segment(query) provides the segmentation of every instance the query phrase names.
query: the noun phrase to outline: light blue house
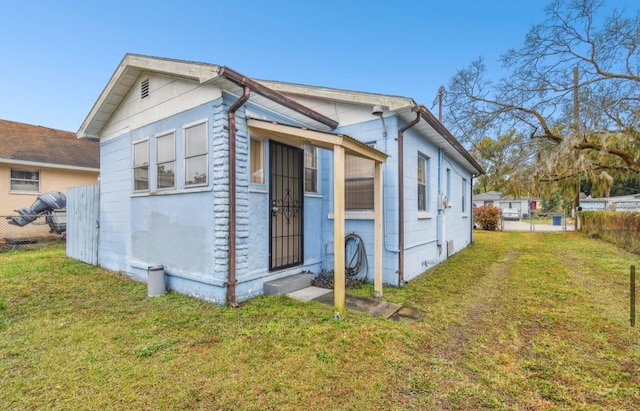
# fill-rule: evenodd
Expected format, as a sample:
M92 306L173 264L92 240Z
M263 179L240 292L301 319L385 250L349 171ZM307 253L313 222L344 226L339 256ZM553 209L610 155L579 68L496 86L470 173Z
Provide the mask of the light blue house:
M376 295L382 296L382 284L398 286L414 278L469 244L472 236L471 199L472 179L483 171L476 161L429 111L409 98L251 79L223 66L129 54L123 59L80 128L78 138L100 139L101 154L98 265L146 282L148 266L163 264L169 289L220 304L235 304L263 293L263 283L304 271L318 273L323 269L335 269L337 289L345 269L345 235L356 234L364 244L365 274L375 285Z

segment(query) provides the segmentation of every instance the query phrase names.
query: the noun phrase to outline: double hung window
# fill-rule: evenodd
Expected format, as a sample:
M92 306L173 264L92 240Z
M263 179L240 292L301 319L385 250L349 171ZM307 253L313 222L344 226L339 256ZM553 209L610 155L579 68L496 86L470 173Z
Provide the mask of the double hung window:
M207 184L208 153L207 134L207 123L202 123L191 126L184 129L185 149L185 186L200 185Z

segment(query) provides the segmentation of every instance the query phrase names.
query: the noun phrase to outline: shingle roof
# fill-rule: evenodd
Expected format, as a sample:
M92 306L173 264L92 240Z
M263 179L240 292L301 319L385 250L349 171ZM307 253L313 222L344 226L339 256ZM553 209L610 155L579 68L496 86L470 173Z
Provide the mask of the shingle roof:
M78 140L75 133L33 125L0 119L0 160L10 160L25 161L55 165L88 168L99 169L99 141Z

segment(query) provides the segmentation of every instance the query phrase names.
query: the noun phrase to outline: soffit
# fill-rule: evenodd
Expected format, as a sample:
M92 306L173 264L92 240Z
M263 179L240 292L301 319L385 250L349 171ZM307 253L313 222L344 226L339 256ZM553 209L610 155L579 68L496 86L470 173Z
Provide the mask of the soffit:
M414 126L411 129L416 131L425 137L439 148L450 158L454 159L468 171L476 175L484 173L482 168L460 144L452 135L446 136L442 134L449 133L432 115L429 118L429 113L424 111L424 108L420 107L421 120ZM411 107L408 107L396 110L396 114L407 123L415 120L417 114L415 109ZM436 130L435 125L439 125L440 131Z

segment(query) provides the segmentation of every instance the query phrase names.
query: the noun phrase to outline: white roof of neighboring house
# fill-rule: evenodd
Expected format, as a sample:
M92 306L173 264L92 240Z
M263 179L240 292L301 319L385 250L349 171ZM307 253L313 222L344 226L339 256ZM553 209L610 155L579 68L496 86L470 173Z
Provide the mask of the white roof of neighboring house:
M490 201L509 200L513 200L517 201L521 200L523 201L533 199L529 197L521 197L515 198L512 196L502 196L501 192L495 191L484 192L486 193L476 194L473 195L473 201Z
M634 194L636 195L621 196L609 197L593 198L589 196L584 198L579 199L581 202L598 201L598 202L605 201L614 201L612 202L621 201L640 201L640 194Z

